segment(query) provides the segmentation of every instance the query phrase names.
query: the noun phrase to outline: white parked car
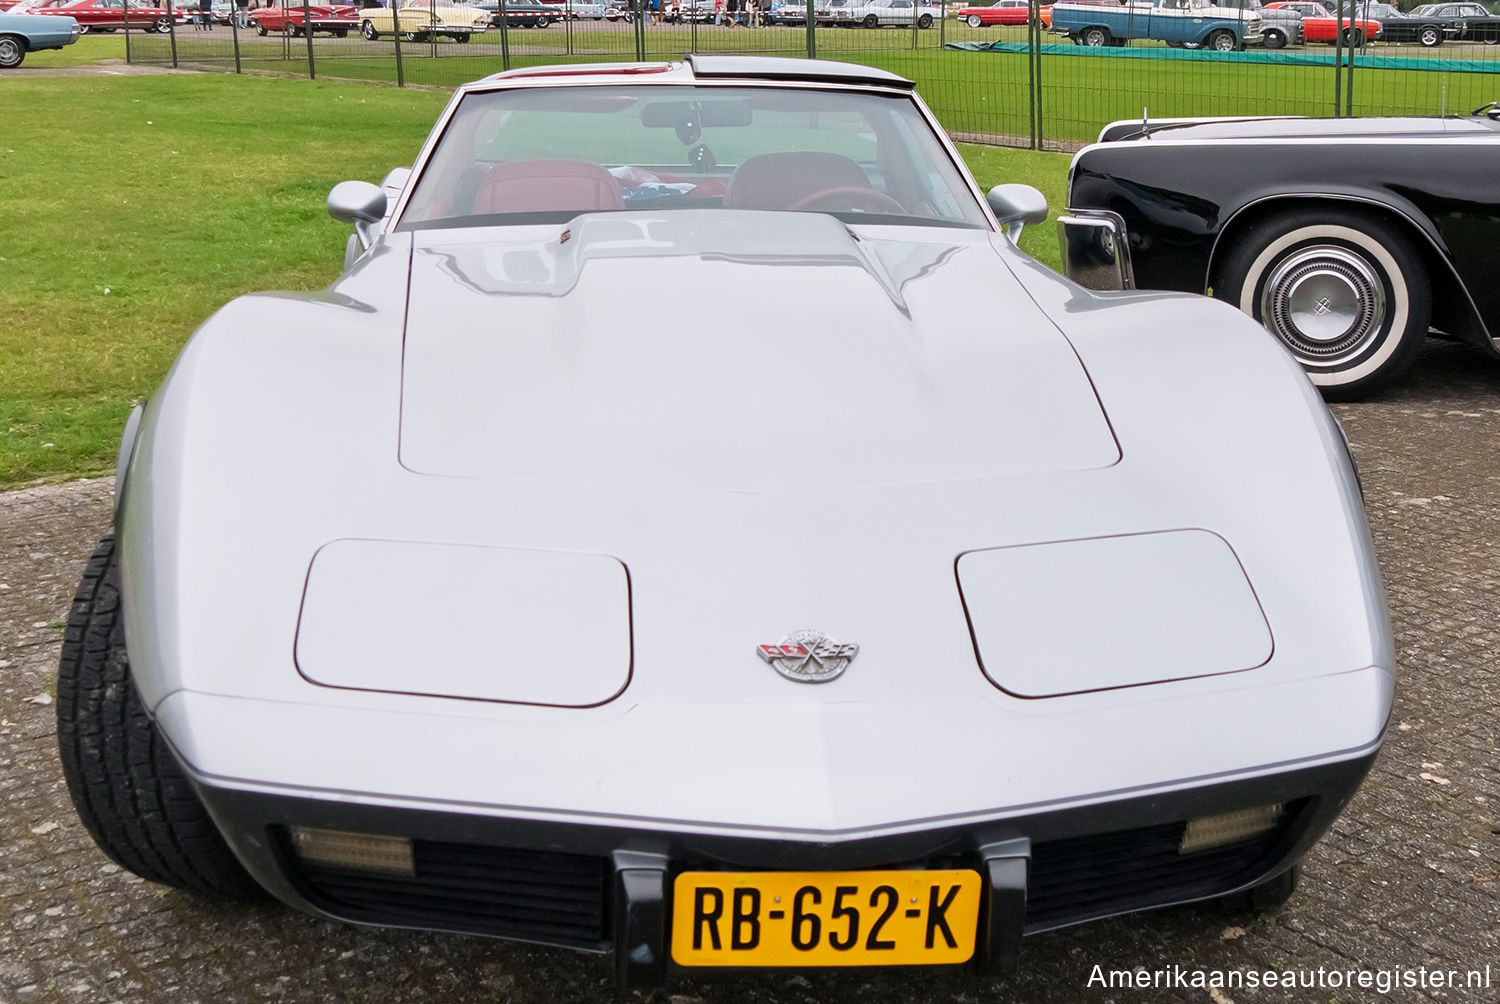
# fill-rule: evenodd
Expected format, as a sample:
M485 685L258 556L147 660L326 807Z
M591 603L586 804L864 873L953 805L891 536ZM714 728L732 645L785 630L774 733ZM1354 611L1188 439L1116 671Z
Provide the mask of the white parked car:
M930 28L936 20L943 16L942 7L926 3L917 4L916 0L869 0L865 2L830 0L829 6L818 10L817 17L819 24L836 24L874 28L891 25L910 26L915 18L917 26L923 29Z
M605 16L606 5L598 0L564 0L559 6L566 12L566 16L575 19L603 20Z

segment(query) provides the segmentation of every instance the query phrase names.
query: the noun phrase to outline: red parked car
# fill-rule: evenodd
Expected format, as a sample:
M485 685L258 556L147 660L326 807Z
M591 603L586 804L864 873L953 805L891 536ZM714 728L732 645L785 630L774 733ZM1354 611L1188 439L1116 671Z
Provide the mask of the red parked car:
M305 9L299 4L252 9L248 15L251 25L259 36L264 36L273 33L284 33L299 37L303 33L306 21L310 13L312 32L325 32L341 38L359 29L360 24L357 7L344 5L312 5Z
M1334 14L1321 4L1312 0L1285 0L1266 4L1265 8L1292 10L1302 14L1304 42L1334 44L1338 30L1338 22ZM1353 19L1346 17L1344 21L1343 44L1357 48L1378 37L1382 25L1378 20L1362 19Z
M973 27L1000 25L1025 25L1028 19L1028 0L998 0L990 5L966 7L958 11L955 17Z
M74 17L84 32L93 31L109 32L126 27L127 20L127 0L48 0L26 12L32 14ZM171 29L174 17L168 10L150 5L141 0L129 0L128 21L131 28L151 32L165 32Z

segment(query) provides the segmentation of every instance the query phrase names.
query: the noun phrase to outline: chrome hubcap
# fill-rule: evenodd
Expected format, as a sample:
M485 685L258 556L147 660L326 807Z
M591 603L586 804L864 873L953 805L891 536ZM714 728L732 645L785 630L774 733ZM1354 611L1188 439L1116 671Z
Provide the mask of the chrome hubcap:
M1386 315L1384 289L1367 261L1343 248L1331 246L1316 246L1303 249L1279 263L1266 282L1261 298L1261 315L1267 327L1303 359L1313 365L1336 363L1363 350L1379 333Z

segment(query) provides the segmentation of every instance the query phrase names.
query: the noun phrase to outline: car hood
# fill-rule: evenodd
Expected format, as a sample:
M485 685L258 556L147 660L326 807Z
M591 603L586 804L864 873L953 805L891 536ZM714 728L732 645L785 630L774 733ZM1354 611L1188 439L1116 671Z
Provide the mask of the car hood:
M414 237L403 361L400 453L403 466L421 474L573 484L635 484L750 493L832 490L1109 466L1120 454L1087 374L1065 337L1023 291L984 231L941 228L850 227L825 214L708 212L593 214L564 226L417 232Z

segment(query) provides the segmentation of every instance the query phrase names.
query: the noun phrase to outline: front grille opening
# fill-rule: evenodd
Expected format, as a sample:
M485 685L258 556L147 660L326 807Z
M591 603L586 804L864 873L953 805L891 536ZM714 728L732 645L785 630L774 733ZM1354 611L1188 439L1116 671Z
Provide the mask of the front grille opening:
M1276 825L1244 838L1205 850L1181 853L1186 821L1040 843L1033 846L1028 885L1027 929L1040 930L1124 912L1226 893L1252 879L1269 864L1304 813L1308 800L1288 804Z
M520 850L422 840L413 841L413 875L387 874L304 860L294 854L283 831L285 858L295 883L310 902L330 914L351 921L478 934L599 951L610 943L608 898L612 872L607 858L545 851Z

